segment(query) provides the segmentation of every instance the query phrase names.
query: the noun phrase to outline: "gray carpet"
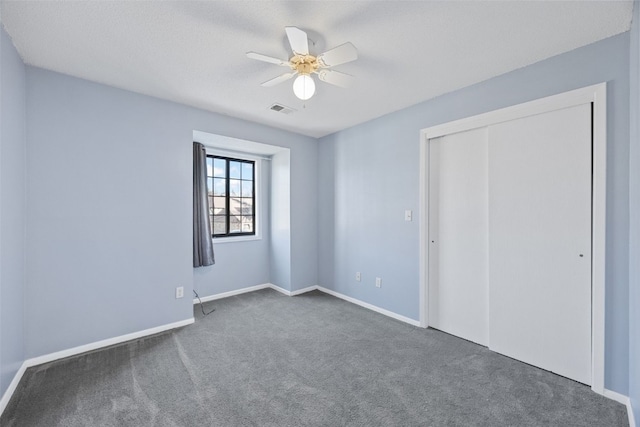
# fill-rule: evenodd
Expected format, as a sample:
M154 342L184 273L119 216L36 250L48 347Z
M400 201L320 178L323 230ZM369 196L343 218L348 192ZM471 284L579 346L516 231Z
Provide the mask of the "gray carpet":
M289 298L269 289L205 304L205 308L216 307L216 311L204 318L197 307L195 325L28 369L0 421L2 427L53 426L422 426L627 426L626 407L594 393L586 386L489 351L482 347L435 330L419 329L318 292Z

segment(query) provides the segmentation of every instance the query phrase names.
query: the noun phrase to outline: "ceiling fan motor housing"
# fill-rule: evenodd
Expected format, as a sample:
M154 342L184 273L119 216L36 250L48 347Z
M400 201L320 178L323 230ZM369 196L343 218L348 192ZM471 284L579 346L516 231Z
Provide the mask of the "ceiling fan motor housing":
M308 75L317 71L321 67L316 57L311 55L305 55L297 54L290 58L290 64L291 68L301 74Z

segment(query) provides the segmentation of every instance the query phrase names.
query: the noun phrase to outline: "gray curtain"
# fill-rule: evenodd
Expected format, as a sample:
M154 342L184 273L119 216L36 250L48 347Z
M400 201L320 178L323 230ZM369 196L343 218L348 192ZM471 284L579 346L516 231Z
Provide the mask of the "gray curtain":
M215 264L212 236L209 220L209 209L207 189L206 151L202 144L194 142L193 147L193 259L194 267L208 266Z

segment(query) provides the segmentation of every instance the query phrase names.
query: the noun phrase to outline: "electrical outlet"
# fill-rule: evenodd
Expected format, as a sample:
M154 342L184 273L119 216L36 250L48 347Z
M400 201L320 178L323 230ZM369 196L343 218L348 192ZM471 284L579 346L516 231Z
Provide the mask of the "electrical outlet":
M380 288L381 287L382 279L378 277L377 277L375 282L375 286L378 288Z
M356 281L360 282L361 280L361 274L360 272L356 272L356 273L355 277Z
M184 296L184 289L181 285L180 287L176 287L175 296L176 299L183 298Z

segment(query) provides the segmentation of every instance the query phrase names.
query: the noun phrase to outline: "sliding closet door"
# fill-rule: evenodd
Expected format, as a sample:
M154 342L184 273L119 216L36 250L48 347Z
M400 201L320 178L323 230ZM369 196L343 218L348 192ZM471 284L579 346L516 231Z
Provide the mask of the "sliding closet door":
M490 348L503 354L587 384L591 381L591 106L587 104L494 125L489 127L489 218Z
M488 345L487 229L487 129L483 128L450 135L430 140L429 149L429 326L484 345Z

